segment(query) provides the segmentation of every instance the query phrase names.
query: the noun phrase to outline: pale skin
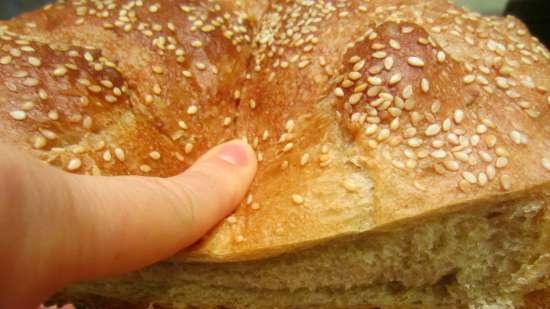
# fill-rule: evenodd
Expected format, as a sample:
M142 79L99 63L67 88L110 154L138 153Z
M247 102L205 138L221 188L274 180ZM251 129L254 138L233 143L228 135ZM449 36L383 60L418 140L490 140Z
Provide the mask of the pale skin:
M108 277L130 272L171 256L195 242L225 217L230 214L245 195L256 171L257 163L252 149L243 142L233 141L214 148L197 161L191 168L177 176L165 179L147 177L99 177L83 176L66 173L35 160L7 146L0 145L0 309L34 309L52 294L72 283Z

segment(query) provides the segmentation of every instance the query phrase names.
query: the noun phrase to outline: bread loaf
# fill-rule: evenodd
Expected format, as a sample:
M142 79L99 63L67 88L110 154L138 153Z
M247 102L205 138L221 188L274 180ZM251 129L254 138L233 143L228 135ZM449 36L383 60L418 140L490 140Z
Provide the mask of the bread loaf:
M116 306L192 308L342 308L346 307L415 308L547 308L550 283L550 52L514 17L485 17L442 0L274 0L270 1L188 0L76 0L60 2L0 24L0 64L0 139L26 149L37 157L70 172L93 175L119 175L170 176L185 170L206 149L231 138L245 138L257 151L260 169L249 194L238 210L192 248L170 259L124 277L70 287L57 298L103 309Z

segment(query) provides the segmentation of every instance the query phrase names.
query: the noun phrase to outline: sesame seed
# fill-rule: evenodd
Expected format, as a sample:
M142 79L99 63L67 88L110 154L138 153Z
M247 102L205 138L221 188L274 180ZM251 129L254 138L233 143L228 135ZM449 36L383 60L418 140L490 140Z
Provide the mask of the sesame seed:
M142 172L147 173L148 173L152 171L152 169L149 165L145 164L142 165L141 164L139 168Z
M388 57L384 59L384 68L389 71L390 70L391 70L394 64L394 58L392 57Z
M348 74L349 79L353 81L359 80L362 76L362 74L358 72L354 71Z
M389 83L390 85L394 85L398 83L402 80L402 75L399 73L395 73L397 74L393 74L390 78Z
M309 65L310 63L310 61L309 60L305 60L300 62L299 61L298 66L301 70L302 69Z
M495 166L497 167L495 168L503 168L507 166L508 164L508 158L506 157L501 157L497 158Z
M8 114L15 120L20 120L18 121L25 120L27 117L27 113L25 111L17 110L18 111L13 111Z
M415 148L421 146L423 144L423 140L415 137L416 138L412 138L407 141L408 145Z
M52 110L48 112L48 118L50 118L52 120L58 120L59 118L59 114L56 110Z
M446 157L447 155L446 151L439 149L440 150L432 151L430 155L434 158L438 159L442 159Z
M5 65L10 64L12 60L12 57L10 56L5 56L0 58L0 64Z
M37 79L33 78L28 78L23 81L23 85L30 87L31 87L35 86L39 84L39 81Z
M119 161L123 162L125 159L125 153L123 149L119 148L115 148L114 153L115 151L115 156Z
M201 48L203 45L202 41L198 40L196 40L192 42L191 45L196 48Z
M164 70L163 67L159 66L152 66L152 71L157 74L163 74Z
M488 130L487 126L483 125L485 124L481 124L476 127L476 132L479 134L483 134L487 132Z
M482 172L479 174L478 175L478 182L479 186L481 186L482 187L486 185L488 181L488 178L486 174Z
M343 97L345 94L342 88L338 87L336 88L335 88L334 92L337 97Z
M500 177L500 182L503 190L510 190L512 185L512 181L510 176L505 174Z
M363 94L361 93L356 93L352 95L351 95L349 99L349 103L353 105L358 103L362 98Z
M522 143L522 134L518 131L514 130L510 133L510 137L514 143L518 144L518 145Z
M460 124L464 119L464 112L461 110L455 110L454 115L454 121L458 124Z
M430 88L430 84L428 80L424 78L421 81L421 90L425 93L427 93L428 92Z
M106 150L103 154L102 156L104 161L108 162L111 161L112 157L111 152L108 150Z
M74 171L79 169L82 165L82 163L80 159L76 158L70 160L67 166L67 169L70 171Z
M303 166L307 165L307 164L310 160L310 155L307 153L306 153L302 155L300 161L300 165Z
M58 67L53 71L53 75L57 77L59 77L63 76L67 73L67 69L64 67Z
M197 106L193 105L189 106L187 110L187 114L192 115L196 114L198 111L198 110Z
M381 78L377 76L369 76L367 80L371 85L376 86L381 85L383 82L382 78Z
M510 87L508 81L509 80L503 77L499 76L497 77L496 78L496 83L499 88L504 89L508 89Z
M294 145L293 143L288 143L284 146L283 151L284 152L286 152L284 153L291 151Z
M295 204L300 205L304 203L305 201L305 200L302 196L297 194L293 194L292 196L292 200Z
M390 39L389 44L391 48L398 50L402 47L401 46L399 42L393 39Z
M460 166L459 162L452 160L447 160L443 162L444 166L450 171L458 171L460 168Z
M362 60L358 62L353 65L353 71L359 72L359 71L363 69L366 63L366 61L364 60Z
M469 74L470 75L466 75L463 79L464 83L469 84L473 83L474 82L476 78L475 75Z
M446 58L446 56L445 52L442 51L438 51L437 55L436 58L437 56L437 60L440 64L441 63L445 62Z
M408 64L414 67L424 67L425 63L424 60L419 57L415 56L412 56L407 59Z
M349 192L356 192L357 190L358 189L356 184L355 183L348 179L348 180L343 181L342 186Z
M433 124L429 126L428 127L425 132L426 135L429 136L434 136L440 133L441 129L440 125L438 124Z
M186 143L184 149L185 154L187 154L191 153L194 147L194 144L190 143Z
M47 142L46 138L45 138L42 136L36 136L34 139L33 143L33 147L36 149L41 149L46 146Z
M472 184L476 184L477 182L477 177L472 173L468 171L466 171L462 173L463 178L467 181Z
M256 210L260 209L260 204L256 202L253 202L250 206L251 209Z
M225 117L223 121L223 125L227 127L228 126L232 123L232 118L230 117Z
M42 62L41 61L39 58L33 57L32 56L28 58L28 62L33 66L38 67L40 66Z
M548 171L550 171L550 158L543 158L542 160L542 164L544 168Z
M412 85L409 85L405 87L402 92L402 96L404 99L408 99L412 97L413 95L413 89Z

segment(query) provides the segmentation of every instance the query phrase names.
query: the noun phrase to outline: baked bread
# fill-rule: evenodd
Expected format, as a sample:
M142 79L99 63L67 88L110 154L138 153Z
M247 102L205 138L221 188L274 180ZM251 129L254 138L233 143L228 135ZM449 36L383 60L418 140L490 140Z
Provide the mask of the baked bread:
M515 18L484 17L442 0L351 0L195 1L185 0L78 0L64 1L1 24L0 107L1 140L28 150L39 158L71 172L94 175L136 175L169 176L185 170L205 149L230 138L243 137L257 150L260 170L247 198L235 212L195 246L177 256L127 276L68 288L56 299L105 308L157 306L179 308L370 308L549 308L550 276L550 52Z

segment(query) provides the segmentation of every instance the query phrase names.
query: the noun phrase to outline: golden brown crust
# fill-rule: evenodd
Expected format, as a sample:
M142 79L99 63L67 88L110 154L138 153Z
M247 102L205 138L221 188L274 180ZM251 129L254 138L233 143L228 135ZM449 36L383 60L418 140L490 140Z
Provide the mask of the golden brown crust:
M18 34L13 36L52 45L63 44L70 46L89 46L98 51L118 68L120 80L124 80L127 90L126 110L134 117L143 119L144 126L110 133L105 138L129 147L142 145L166 160L162 162L151 158L148 154L134 153L133 149L123 149L126 155L124 166L98 170L104 174L135 174L165 176L179 173L207 149L233 136L236 105L234 94L242 82L249 53L249 43L252 33L244 13L238 10L228 1L220 3L212 1L199 2L193 1L184 2L167 0L149 4L138 2L116 1L109 5L75 2L62 2L7 22L3 32L10 31ZM59 78L55 78L52 67L58 64L45 52L40 55L42 64L34 69L42 75L42 87L48 92L54 92L61 87L77 86L76 79L62 85ZM134 134L142 129L154 144L149 146L149 141L142 143ZM78 94L91 100L94 93L89 89ZM23 89L15 94L21 99L26 93L37 89ZM3 40L5 56L14 47ZM92 98L104 105L112 105L104 98ZM33 117L23 122L27 126L36 124ZM80 172L91 173L90 167L84 167ZM8 64L2 67L12 70L18 69ZM86 60L90 65L98 60L90 58ZM96 83L92 87L112 88ZM56 102L58 98L51 98L49 102ZM96 115L90 114L93 122ZM20 138L25 134L15 133ZM10 91L4 87L2 93ZM115 145L106 145L109 149ZM61 127L65 127L54 120Z
M266 257L347 235L390 228L395 225L464 208L472 208L549 190L550 168L550 53L514 18L483 17L443 1L397 0L324 0L224 1L161 0L153 2L117 0L104 2L65 1L0 24L0 140L25 148L44 160L72 172L86 174L171 176L184 170L207 148L233 137L245 137L257 151L261 167L248 197L236 212L182 258L205 261L249 260Z
M238 131L255 147L261 160L258 176L245 205L192 252L192 258L217 260L261 258L342 235L383 228L407 220L515 197L548 188L549 127L548 100L549 53L537 40L527 35L526 27L514 18L489 18L457 8L445 1L370 1L322 2L310 6L305 2L274 1L262 19L250 68L250 80L245 83L241 97Z

